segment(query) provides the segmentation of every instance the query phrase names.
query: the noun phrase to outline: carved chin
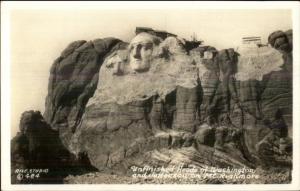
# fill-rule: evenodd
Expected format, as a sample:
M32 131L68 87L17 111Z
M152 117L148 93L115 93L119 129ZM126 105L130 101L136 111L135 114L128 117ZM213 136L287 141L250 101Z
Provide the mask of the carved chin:
M131 65L132 70L139 72L141 72L148 71L150 67L150 63L149 62L145 62L140 60L134 60L130 62L130 67Z

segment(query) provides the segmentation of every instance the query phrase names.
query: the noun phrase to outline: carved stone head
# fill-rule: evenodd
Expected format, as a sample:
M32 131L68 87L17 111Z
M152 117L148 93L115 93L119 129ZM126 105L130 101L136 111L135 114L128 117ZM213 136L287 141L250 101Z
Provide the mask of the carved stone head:
M146 33L139 33L138 35L133 38L129 45L129 62L131 69L138 72L143 72L149 70L152 58L153 58L153 53L155 48L157 47L161 40L157 37L153 35Z

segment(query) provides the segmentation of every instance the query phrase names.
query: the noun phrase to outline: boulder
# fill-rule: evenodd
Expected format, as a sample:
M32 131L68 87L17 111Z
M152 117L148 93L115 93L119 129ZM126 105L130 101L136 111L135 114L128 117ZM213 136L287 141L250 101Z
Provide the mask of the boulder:
M213 147L215 142L215 128L213 128L209 126L204 124L205 125L200 126L195 134L195 141L197 144L201 144Z

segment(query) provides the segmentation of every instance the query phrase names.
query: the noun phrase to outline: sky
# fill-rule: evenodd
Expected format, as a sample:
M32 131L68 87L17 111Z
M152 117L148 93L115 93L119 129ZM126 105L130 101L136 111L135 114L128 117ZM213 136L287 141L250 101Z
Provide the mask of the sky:
M77 40L90 40L107 37L114 37L126 41L130 41L134 36L135 26L142 26L149 27L159 30L165 30L184 38L189 39L194 33L199 39L204 40L204 44L214 46L218 49L229 48L235 48L239 46L241 42L241 38L247 36L261 36L264 43L270 33L277 30L287 30L292 28L291 10L283 9L232 10L228 9L208 10L203 9L199 10L186 10L182 9L172 10L73 10L49 10L45 9L27 10L20 9L12 11L10 16L11 76L11 113L12 135L14 135L18 129L21 113L27 110L40 110L43 114L48 82L50 68L53 62L70 42Z

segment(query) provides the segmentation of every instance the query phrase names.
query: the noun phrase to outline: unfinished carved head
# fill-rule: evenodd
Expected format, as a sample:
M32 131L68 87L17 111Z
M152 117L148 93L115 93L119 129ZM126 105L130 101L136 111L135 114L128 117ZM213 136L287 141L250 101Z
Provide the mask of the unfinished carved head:
M122 74L126 73L125 63L127 60L127 50L119 50L115 52L112 55L107 58L106 63L106 68L110 69L111 70L113 75L124 75Z
M148 71L150 67L152 58L153 58L154 49L158 47L158 46L161 41L159 38L153 35L146 33L141 33L132 39L132 40L129 45L129 53L130 65L131 69L135 71L140 72Z

